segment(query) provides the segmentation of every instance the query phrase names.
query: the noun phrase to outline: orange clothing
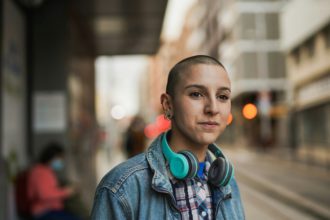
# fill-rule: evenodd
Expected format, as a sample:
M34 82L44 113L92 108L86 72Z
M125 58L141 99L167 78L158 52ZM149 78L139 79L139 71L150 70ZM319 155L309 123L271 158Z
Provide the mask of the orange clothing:
M61 188L58 185L57 177L52 169L46 165L38 164L33 167L30 172L28 179L28 198L30 202L31 211L33 215L39 215L48 211L55 210L63 210L63 200L69 196L69 190Z

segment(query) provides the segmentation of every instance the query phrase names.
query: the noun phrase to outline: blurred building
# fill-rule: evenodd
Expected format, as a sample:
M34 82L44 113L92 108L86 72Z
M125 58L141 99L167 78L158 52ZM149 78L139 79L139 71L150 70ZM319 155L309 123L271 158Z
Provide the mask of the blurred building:
M219 30L218 50L213 52L215 55L217 51L220 59L228 69L232 82L232 105L233 123L229 126L230 132L227 133L230 139L238 144L245 143L250 146L258 146L264 148L285 145L286 135L284 112L277 109L284 109L285 104L286 80L284 57L280 47L279 14L283 5L283 1L221 1L218 12L215 19L216 23L212 26L218 26ZM249 103L254 104L258 109L258 113L255 118L248 120L242 116L242 108Z
M37 158L44 145L51 141L56 141L66 146L67 171L73 181L77 181L81 187L88 190L81 195L84 203L88 204L93 197L92 192L96 184L96 178L93 178L95 172L93 160L95 141L96 124L94 107L94 64L95 48L91 39L86 26L80 26L83 12L77 8L72 8L72 12L68 14L73 2L63 1L20 1L4 0L0 1L1 7L0 19L1 25L1 74L0 93L2 98L0 102L1 145L0 150L1 167L0 178L1 183L0 192L2 197L0 207L0 219L15 219L15 204L13 196L15 177L21 171L28 168ZM90 177L82 181L86 175Z
M281 18L282 36L282 45L286 53L287 70L290 81L290 91L289 101L292 117L292 142L297 150L299 157L309 161L330 165L330 77L330 1L326 0L313 1L311 0L294 0L287 4L283 11Z
M134 54L154 54L159 45L159 41L167 0L156 1L142 0L131 2L116 0L107 1L99 0L94 1L58 0L0 0L0 132L0 219L15 219L14 183L15 177L19 171L28 167L36 158L44 144L54 140L66 146L67 172L71 179L77 182L81 188L81 195L82 201L90 210L93 200L94 192L97 182L95 168L95 153L98 148L99 132L95 110L95 70L94 63L97 56L105 55Z

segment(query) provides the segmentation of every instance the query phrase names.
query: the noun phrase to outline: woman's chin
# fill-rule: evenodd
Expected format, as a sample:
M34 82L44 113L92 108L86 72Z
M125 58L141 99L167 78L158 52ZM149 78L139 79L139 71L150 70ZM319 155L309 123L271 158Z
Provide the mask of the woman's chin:
M202 145L208 145L213 143L217 140L218 136L218 135L207 133L205 133L199 137L198 138L198 142Z

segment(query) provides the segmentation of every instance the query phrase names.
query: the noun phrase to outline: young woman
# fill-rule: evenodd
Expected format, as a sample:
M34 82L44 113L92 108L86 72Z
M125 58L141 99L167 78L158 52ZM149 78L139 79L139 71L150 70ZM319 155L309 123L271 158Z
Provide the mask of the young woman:
M234 170L228 159L223 155L221 151L214 143L225 128L231 107L230 97L231 93L231 84L227 73L223 65L214 58L203 55L197 55L183 60L176 64L170 71L165 94L161 94L161 102L166 119L171 120L171 130L161 135L151 144L146 153L137 156L123 163L112 170L104 177L97 188L92 213L92 219L228 219L232 220L239 219L244 219L244 213L237 184L234 178Z

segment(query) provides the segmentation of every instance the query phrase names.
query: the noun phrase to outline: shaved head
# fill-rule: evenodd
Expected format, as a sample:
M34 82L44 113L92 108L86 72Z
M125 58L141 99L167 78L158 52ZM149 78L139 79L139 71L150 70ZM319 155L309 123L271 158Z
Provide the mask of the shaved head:
M213 65L217 65L225 70L225 68L221 62L220 62L216 59L210 56L204 55L195 55L197 56L192 56L184 59L179 62L170 70L166 87L166 93L170 95L172 97L174 97L175 92L175 88L179 81L180 81L182 73L184 73L188 71L193 65L202 64Z

